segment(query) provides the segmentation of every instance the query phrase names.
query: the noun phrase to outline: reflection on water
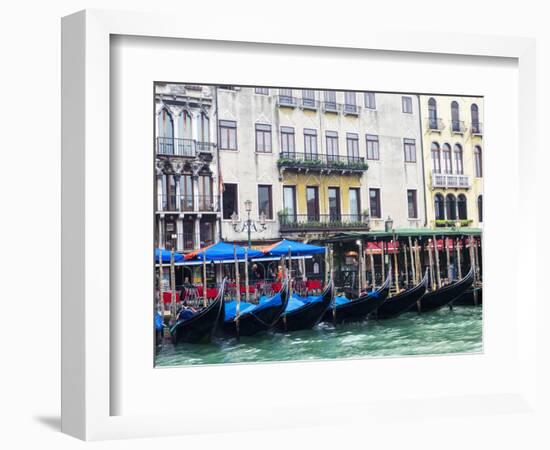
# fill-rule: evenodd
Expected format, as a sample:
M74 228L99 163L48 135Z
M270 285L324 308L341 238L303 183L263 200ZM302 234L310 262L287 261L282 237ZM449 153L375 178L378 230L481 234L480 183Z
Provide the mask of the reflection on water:
M271 332L239 339L221 339L209 344L184 344L174 347L170 344L165 344L156 357L156 365L162 366L279 361L345 358L440 354L482 352L482 307L455 307L451 312L448 308L426 314L406 313L395 319L380 321L369 320L361 323L347 324L335 326L323 323L314 329L287 333Z

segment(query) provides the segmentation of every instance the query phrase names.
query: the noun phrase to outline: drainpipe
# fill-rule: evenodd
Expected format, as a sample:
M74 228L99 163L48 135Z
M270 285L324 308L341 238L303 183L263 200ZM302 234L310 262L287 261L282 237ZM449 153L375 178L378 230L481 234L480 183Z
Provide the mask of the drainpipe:
M424 200L424 227L427 228L427 190L425 168L424 153L423 138L423 134L421 118L421 113L420 95L416 94L417 101L418 105L419 123L420 146L421 152L422 175L422 179L424 195L423 194Z

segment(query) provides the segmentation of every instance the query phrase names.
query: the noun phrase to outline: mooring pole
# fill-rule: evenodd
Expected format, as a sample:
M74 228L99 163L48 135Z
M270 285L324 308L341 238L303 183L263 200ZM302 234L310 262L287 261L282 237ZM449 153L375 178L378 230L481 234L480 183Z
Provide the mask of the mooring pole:
M206 307L207 305L207 276L206 255L206 249L203 253L203 306Z
M411 238L409 235L408 239L410 255L411 267L412 274L413 284L417 284L416 273L416 267L414 255L414 251Z
M437 287L441 287L440 269L439 256L438 243L435 234L433 236L434 241L435 259L436 271L437 283Z
M433 262L431 240L432 239L428 240L428 250L429 264L431 277L432 290L435 290L435 286Z
M456 239L457 257L457 258L458 279L462 279L462 264L461 259L462 261L461 254L462 241L461 237Z
M176 318L176 303L175 280L175 253L172 248L171 255L170 279L171 291L171 317L174 322Z

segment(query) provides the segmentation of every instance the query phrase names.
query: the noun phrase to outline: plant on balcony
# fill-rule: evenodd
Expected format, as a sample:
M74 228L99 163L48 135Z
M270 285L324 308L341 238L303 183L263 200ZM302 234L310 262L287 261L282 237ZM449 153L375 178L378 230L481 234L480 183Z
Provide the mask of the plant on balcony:
M279 167L282 166L296 166L298 162L296 159L290 158L286 158L283 157L279 158L277 163Z
M435 226L438 227L454 227L455 225L455 221L451 220L447 220L437 219L439 220L435 220Z
M299 160L299 165L309 167L317 167L322 165L323 164L321 160L317 159L305 159L300 161Z
M460 220L460 226L462 227L466 227L472 224L473 221L470 219L464 219Z

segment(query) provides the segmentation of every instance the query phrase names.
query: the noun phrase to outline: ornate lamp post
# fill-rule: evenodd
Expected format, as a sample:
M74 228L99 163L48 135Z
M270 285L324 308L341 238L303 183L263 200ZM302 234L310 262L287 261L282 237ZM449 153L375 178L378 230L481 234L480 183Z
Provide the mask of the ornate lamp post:
M266 228L266 216L264 212L261 213L259 217L259 222L260 228L257 227L256 222L253 221L250 216L252 208L252 200L247 200L244 202L245 206L245 210L247 214L247 218L241 226L238 216L235 211L231 216L232 224L234 231L238 232L242 232L247 231L248 241L248 247L251 248L251 231L259 232L263 232Z
M387 232L391 232L393 229L393 221L389 215L387 219L385 222L385 231Z

